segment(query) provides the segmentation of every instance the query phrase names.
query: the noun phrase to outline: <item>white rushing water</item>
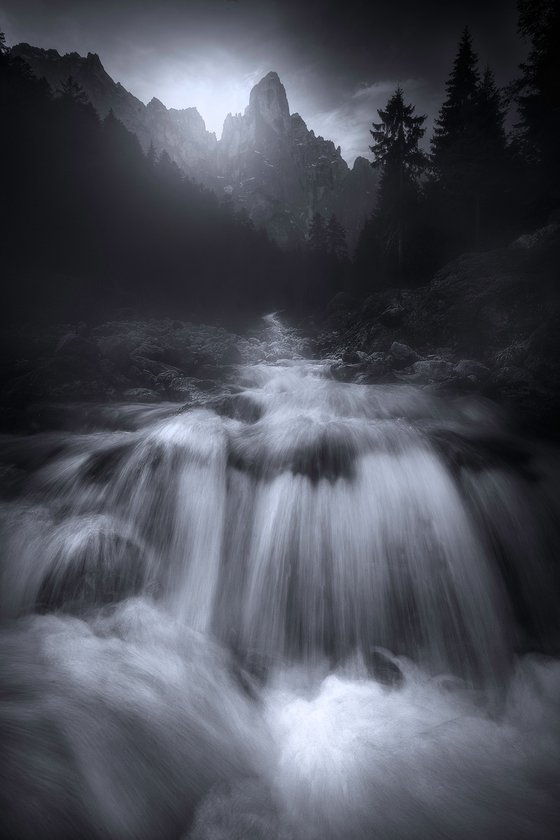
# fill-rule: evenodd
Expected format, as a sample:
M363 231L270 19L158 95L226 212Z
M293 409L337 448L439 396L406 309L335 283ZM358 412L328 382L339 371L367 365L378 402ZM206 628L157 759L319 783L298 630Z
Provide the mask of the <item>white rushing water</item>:
M302 343L271 316L265 336L267 361L240 366L238 388L206 407L186 411L176 405L114 407L117 427L3 438L0 448L7 478L2 523L1 591L2 687L0 710L3 756L0 784L3 819L0 836L10 838L179 840L374 838L556 838L560 827L560 666L557 661L558 454L512 437L494 406L474 398L446 402L406 386L362 386L334 382L327 363L301 359Z

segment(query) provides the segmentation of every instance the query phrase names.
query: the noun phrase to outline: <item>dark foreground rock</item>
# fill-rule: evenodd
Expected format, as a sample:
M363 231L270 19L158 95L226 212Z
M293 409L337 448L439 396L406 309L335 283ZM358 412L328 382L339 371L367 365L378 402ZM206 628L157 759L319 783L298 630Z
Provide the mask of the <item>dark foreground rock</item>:
M339 297L318 320L318 346L320 351L333 358L333 377L344 381L363 382L402 381L433 392L452 395L475 391L506 406L521 426L538 433L557 436L560 428L560 226L553 223L535 233L521 237L508 247L484 253L465 254L442 268L428 285L414 289L382 289L361 302ZM363 354L361 363L347 364L343 361Z
M127 320L109 322L89 328L85 325L55 325L39 328L29 325L5 332L2 338L0 374L2 387L0 423L4 428L29 429L48 423L46 404L105 402L153 403L164 400L196 404L205 403L218 382L223 384L234 377L237 364L247 356L247 341L220 327L165 320Z

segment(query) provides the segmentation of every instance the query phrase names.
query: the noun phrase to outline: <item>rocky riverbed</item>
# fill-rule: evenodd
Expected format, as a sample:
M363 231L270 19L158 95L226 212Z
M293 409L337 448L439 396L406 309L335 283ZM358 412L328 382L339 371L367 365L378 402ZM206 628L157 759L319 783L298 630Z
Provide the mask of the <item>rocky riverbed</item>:
M438 395L457 396L473 393L500 403L518 425L540 435L556 436L560 411L560 317L558 267L560 260L560 226L553 224L498 251L464 255L443 268L428 285L415 289L387 289L359 301L341 293L331 300L326 309L291 331L295 348L302 356L329 359L334 380L365 384L405 383ZM237 365L268 360L276 351L271 323L240 333L214 325L201 325L173 319L144 319L129 310L102 324L25 325L5 331L2 338L2 406L0 422L4 429L35 430L46 427L65 403L80 403L85 407L101 402L152 403L169 400L190 406L205 405L229 386L234 392Z

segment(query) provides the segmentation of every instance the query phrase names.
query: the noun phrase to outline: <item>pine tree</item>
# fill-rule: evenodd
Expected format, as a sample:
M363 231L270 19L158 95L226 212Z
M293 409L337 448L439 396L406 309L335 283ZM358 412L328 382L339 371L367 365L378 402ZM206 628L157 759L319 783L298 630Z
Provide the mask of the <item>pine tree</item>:
M560 145L560 2L556 0L518 0L520 34L531 44L528 60L521 65L522 77L512 86L521 119L518 126L520 143L524 157L532 167L539 180L540 200L544 213L560 203L560 167L558 152Z
M151 140L148 150L146 154L146 158L148 166L149 166L150 170L153 170L155 166L157 157L154 145Z
M446 89L447 95L437 118L432 143L432 183L430 193L452 252L479 245L482 231L489 237L500 223L499 216L504 207L509 173L507 145L504 127L505 111L501 94L497 87L491 70L487 67L481 82L478 67L478 59L473 47L469 29L464 29Z
M477 102L478 106L477 121L480 134L484 139L484 148L479 150L486 154L495 155L502 155L506 147L506 135L504 125L506 109L501 92L496 85L494 75L490 67L486 67L478 92Z
M327 252L341 262L348 260L348 250L345 230L343 226L338 220L335 214L332 214L326 228L326 238Z
M77 82L75 80L72 75L69 75L65 82L62 83L57 91L61 101L76 104L87 105L89 101L88 97L81 85Z
M162 178L170 182L178 182L181 178L181 171L175 162L171 158L166 150L162 150L157 161L157 170Z
M471 165L472 181L471 189L474 195L474 220L473 243L476 247L485 241L491 242L494 236L504 231L511 215L512 203L511 187L513 176L511 168L511 157L504 126L506 113L503 94L496 84L492 70L488 66L484 72L478 91L474 130L476 134L476 155Z
M449 171L456 169L472 151L474 137L472 129L477 105L479 82L478 59L472 45L472 40L469 29L465 28L460 41L457 55L446 87L447 97L441 108L436 122L432 144L433 165L442 177Z
M308 231L308 243L310 251L316 254L324 254L327 250L327 231L324 218L321 214L317 212L314 215L310 223Z
M374 156L373 167L381 170L381 176L376 211L377 229L385 251L396 256L398 275L402 276L405 259L405 240L410 229L419 193L419 179L428 164L427 156L418 146L425 132L425 116L415 116L415 106L405 104L403 91L399 86L388 101L386 108L378 110L380 122L374 123L371 132L374 142L370 148Z
M470 32L467 27L463 32L450 76L446 85L447 96L440 110L435 126L432 142L432 169L436 185L435 194L443 225L447 228L446 233L452 241L452 248L460 250L467 245L473 245L477 239L480 226L480 203L475 175L476 161L480 151L477 124L479 101L479 83L478 58L473 49Z

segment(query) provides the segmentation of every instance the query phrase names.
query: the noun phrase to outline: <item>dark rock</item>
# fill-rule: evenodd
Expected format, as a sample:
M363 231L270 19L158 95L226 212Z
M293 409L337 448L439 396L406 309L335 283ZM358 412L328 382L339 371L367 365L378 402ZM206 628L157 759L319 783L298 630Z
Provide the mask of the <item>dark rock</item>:
M152 360L162 360L164 356L165 352L164 348L153 341L148 341L135 348L132 354L135 357L143 357Z
M490 369L478 361L472 360L461 360L454 366L454 372L458 378L474 377L478 381L482 381L486 379L490 373Z
M330 371L333 378L338 381L349 383L354 382L359 374L365 372L364 364L360 362L357 364L346 364L336 363L332 365Z
M359 384L379 384L381 383L395 381L391 367L386 358L372 359L367 362L364 371L357 375L355 381Z
M368 672L373 678L385 685L395 688L400 687L404 681L404 677L401 670L395 662L391 659L389 655L378 648L370 648L364 652L364 656Z
M74 333L69 333L61 338L56 349L55 354L75 356L95 360L99 358L101 354L99 349L95 343L81 336Z
M244 360L242 353L238 346L235 344L230 344L224 354L226 363L233 365L242 364Z
M342 355L342 363L349 365L355 364L359 364L362 360L358 354L355 350L345 350Z
M339 292L330 300L321 316L321 320L327 323L334 322L341 322L349 313L353 313L357 305L356 299L343 292Z
M99 349L103 356L113 362L117 368L124 370L131 364L130 348L128 342L117 336L105 336L98 340Z
M521 474L527 479L533 481L535 477L531 462L533 456L530 451L518 438L488 435L466 436L450 429L437 429L429 432L430 442L439 452L450 468L455 472L464 469L474 472L479 472L495 468L502 469L512 469Z
M223 369L218 366L210 364L202 364L197 366L194 373L197 378L208 380L218 380L223 379Z
M452 378L454 371L453 365L451 363L441 359L425 359L415 362L411 367L407 368L397 375L401 380L417 384L436 382L440 382Z
M169 391L173 390L173 382L178 378L180 378L180 372L173 368L169 368L162 371L156 376L155 385L158 391Z
M473 376L465 377L454 376L443 381L433 382L424 386L423 390L434 395L451 396L470 393L477 389L477 384L476 377Z
M154 377L158 377L161 373L171 372L176 376L181 374L181 370L162 361L155 360L151 358L133 354L131 360L136 368L149 372Z
M404 307L398 303L393 303L383 311L379 317L380 322L385 326L391 328L396 328L402 325L406 314L406 311Z
M395 341L391 344L390 351L390 355L393 361L393 366L397 369L405 368L420 360L421 357L411 348L408 345Z
M135 402L141 402L152 403L159 402L159 395L153 390L145 388L132 388L125 390L123 397L127 400Z
M212 409L221 416L239 420L248 424L256 422L262 418L264 411L261 405L247 394L241 393L218 398L217 400L211 402L208 407Z
M109 447L91 455L87 460L83 468L82 474L83 480L93 483L107 483L113 476L120 467L125 457L129 455L134 444L128 442Z

